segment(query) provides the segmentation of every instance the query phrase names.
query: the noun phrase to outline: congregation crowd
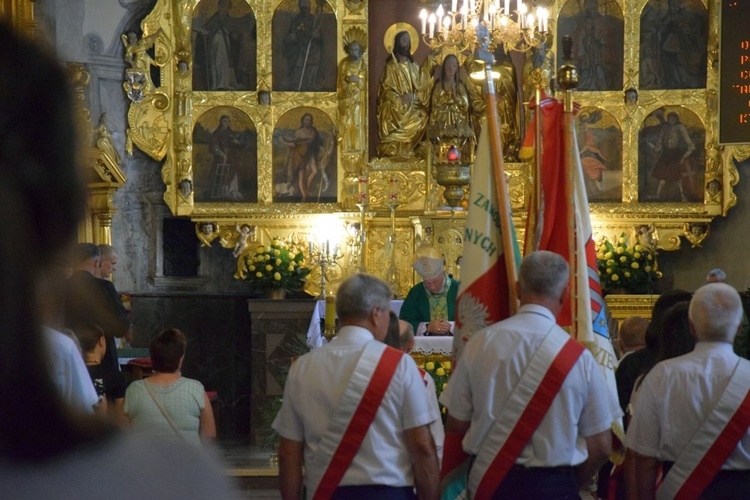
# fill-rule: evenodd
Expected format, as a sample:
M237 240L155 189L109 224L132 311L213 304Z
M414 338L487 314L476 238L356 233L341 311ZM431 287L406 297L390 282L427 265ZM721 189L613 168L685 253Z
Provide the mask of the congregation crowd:
M442 272L441 257L420 255L414 267L424 279L412 292L426 302L405 306L402 321L391 314L392 289L377 277L357 273L340 283L335 306L341 325L333 341L298 358L291 366L273 428L279 433L279 476L282 497L382 499L418 498L517 498L570 499L601 494L595 480L611 458L609 498L745 498L750 490L750 362L733 350L736 336L747 324L739 294L716 272L696 292L670 291L659 296L650 319L628 318L618 334L622 355L617 371L618 391L610 390L596 357L555 323L568 292L569 268L564 258L542 250L523 257L517 285L520 307L516 315L483 329L469 340L439 401L448 411L444 428L431 380L408 355L415 332L445 336L453 330L456 282ZM204 386L179 374L186 347L184 334L168 328L152 341L150 353L156 374L125 387L116 356L115 339L129 337L129 317L108 277L117 258L110 248L78 243L72 254L72 274L61 284L54 279L75 235L85 197L76 162L74 127L64 75L53 57L0 25L0 121L0 266L0 371L0 495L7 498L233 498L232 489L211 449L194 445L216 433ZM612 430L623 417L627 428L622 444ZM614 460L615 450L627 450L624 463ZM138 431L125 433L117 421Z

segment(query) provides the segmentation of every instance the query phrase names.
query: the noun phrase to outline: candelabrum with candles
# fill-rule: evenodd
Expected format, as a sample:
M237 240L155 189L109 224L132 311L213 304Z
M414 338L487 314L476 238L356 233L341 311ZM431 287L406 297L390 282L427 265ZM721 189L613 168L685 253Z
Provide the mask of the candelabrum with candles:
M461 52L475 49L477 42L476 27L481 23L490 31L490 51L502 44L506 49L524 52L541 45L546 41L546 35L549 30L549 14L547 9L538 6L532 13L522 0L463 0L459 9L459 0L451 0L451 8L446 12L441 2L435 12L430 12L425 9L420 10L421 32L424 42L433 50L445 48L452 52ZM512 9L513 3L516 8Z
M326 297L327 271L328 268L334 265L340 256L338 250L338 245L334 244L332 250L330 239L316 243L310 240L309 245L310 264L320 267L321 276L320 281L320 293L316 298L323 301Z
M389 178L388 204L390 211L390 231L387 242L387 250L388 266L386 280L393 290L395 296L399 297L400 291L400 276L396 261L396 241L397 237L395 223L395 216L396 210L399 205L399 179L394 174Z
M358 188L356 205L360 213L359 230L358 247L356 253L358 261L357 272L362 273L366 273L365 251L366 245L365 212L369 204L369 179L367 174L363 174L358 177Z

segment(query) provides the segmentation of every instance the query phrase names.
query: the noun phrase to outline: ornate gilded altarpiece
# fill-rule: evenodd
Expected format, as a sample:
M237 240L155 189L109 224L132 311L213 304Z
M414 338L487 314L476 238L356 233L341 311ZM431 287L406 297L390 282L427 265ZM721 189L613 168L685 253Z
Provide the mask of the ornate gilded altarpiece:
M263 243L276 236L304 241L314 235L337 242L342 256L330 270L333 289L340 278L357 269L360 231L365 231L364 260L368 271L384 276L392 268L398 268L397 294L404 294L415 280L409 265L416 246L427 241L442 248L450 271L458 276L465 212L442 210L442 186L438 185L432 163L422 144L407 158L369 158L367 142L378 141L377 130L368 130L367 105L363 104L356 130L342 120L335 73L347 56L344 44L356 39L363 50L360 72L369 82L362 90L364 104L377 85L384 63L368 59L367 43L382 43L384 33L371 33L368 19L380 15L375 0L318 0L311 2L309 14L320 29L318 40L295 52L287 47L286 38L295 28L303 0L158 0L137 37L125 40L128 68L124 88L130 100L128 142L163 164L164 199L174 214L193 218L200 241L236 250L243 223L253 227L252 240ZM579 145L586 170L595 238L622 234L646 236L661 250L677 250L685 243L697 248L709 233L712 219L724 215L737 202L732 189L739 179L734 162L750 158L750 146L718 144L719 0L674 2L666 0L567 0L548 3L552 41L546 64L560 64L558 42L565 34L574 36L573 61L582 77L574 98L581 106L577 125ZM300 177L294 173L294 143L312 132L316 129L324 155L318 157L317 171L305 189L296 189ZM507 166L516 227L524 228L524 214L531 185L531 165L508 157ZM516 61L519 89L529 91L534 59L522 54ZM678 136L685 158L675 160L668 155L667 130ZM369 179L363 218L357 208L359 175ZM398 185L398 202L391 213L393 184ZM440 1L410 0L433 9ZM397 19L419 28L419 18ZM223 26L223 38L210 35ZM358 143L356 133L364 134L365 144ZM318 292L314 277L308 291ZM222 142L220 131L230 127Z

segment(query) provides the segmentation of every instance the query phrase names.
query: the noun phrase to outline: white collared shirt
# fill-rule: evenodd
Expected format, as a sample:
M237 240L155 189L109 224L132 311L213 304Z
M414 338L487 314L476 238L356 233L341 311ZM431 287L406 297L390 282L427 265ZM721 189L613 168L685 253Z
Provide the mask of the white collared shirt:
M674 461L690 441L720 397L729 381L739 358L734 352L731 344L723 342L698 342L692 352L657 364L645 377L638 390L638 396L634 403L633 414L626 436L626 446L643 455L657 458L662 461ZM750 469L750 428L722 468L727 469Z
M316 461L308 460L317 450L317 444L328 427L328 415L335 411L365 344L374 338L368 330L358 327L346 326L341 328L333 341L300 357L292 365L285 386L282 406L272 426L282 437L304 443L305 467L316 467ZM430 424L441 417L429 404L424 382L414 360L405 353L400 361L378 411L355 457L340 483L341 486L374 484L394 486L410 486L414 484L411 459L406 447L404 430ZM320 477L324 471L310 471L305 478Z
M529 304L521 307L516 315L480 331L470 339L440 400L455 419L472 422L463 441L463 448L466 453L477 454L485 438L531 358L556 320L549 310L539 305ZM545 416L515 463L529 467L575 466L581 464L588 456L585 438L609 429L614 421L622 415L616 395L609 391L601 369L588 351L584 351L568 375Z

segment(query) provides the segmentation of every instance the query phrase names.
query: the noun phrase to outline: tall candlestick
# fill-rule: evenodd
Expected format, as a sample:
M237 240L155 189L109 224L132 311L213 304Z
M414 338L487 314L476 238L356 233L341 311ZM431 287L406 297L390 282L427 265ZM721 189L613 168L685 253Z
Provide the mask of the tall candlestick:
M398 177L392 176L389 180L389 199L391 204L397 204L398 200Z
M368 175L364 174L358 177L358 204L365 205L369 204L368 181Z
M329 332L334 332L335 330L336 311L335 306L335 299L333 294L328 294L325 298L325 330Z

